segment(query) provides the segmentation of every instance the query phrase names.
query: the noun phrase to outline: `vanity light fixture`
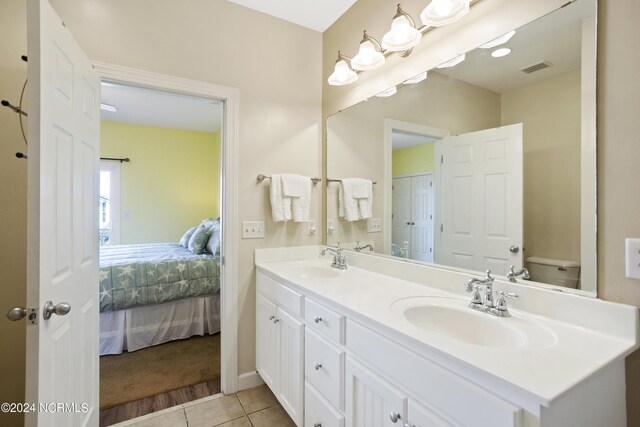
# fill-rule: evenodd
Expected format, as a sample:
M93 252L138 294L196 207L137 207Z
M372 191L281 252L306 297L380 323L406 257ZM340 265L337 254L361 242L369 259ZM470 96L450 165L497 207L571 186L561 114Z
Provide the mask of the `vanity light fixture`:
M358 53L351 61L351 65L354 70L360 70L365 71L377 69L385 63L385 58L382 52L382 48L379 42L374 38L367 34L366 30L364 30Z
M403 84L415 84L427 79L428 74L427 71L426 71L404 81Z
M410 53L410 49L417 45L420 41L422 37L422 33L417 30L415 23L411 17L407 13L403 11L399 3L397 6L397 12L393 19L390 30L384 36L382 40L382 48L392 52L402 52L401 56L406 56Z
M330 75L328 79L328 83L333 86L338 86L347 85L354 82L358 79L358 75L351 67L349 63L352 59L342 54L341 51L338 51L338 58L335 64L334 72Z
M422 12L420 16L422 23L426 26L430 26L437 27L453 23L455 22L464 16L469 12L469 0L432 0Z
M514 30L510 32L509 32L490 41L484 44L479 46L479 48L487 49L492 48L505 43L508 41L515 35L516 31Z
M100 107L101 109L102 110L110 112L117 112L117 108L114 106L109 104L101 103Z
M463 54L457 56L452 59L441 64L436 67L440 69L453 67L458 64L464 61L466 56L467 55L463 53Z
M378 97L388 97L392 96L397 93L397 89L396 86L393 86L381 92L376 95Z
M511 53L511 49L507 48L500 48L498 49L497 49L491 53L491 56L495 58L503 57Z

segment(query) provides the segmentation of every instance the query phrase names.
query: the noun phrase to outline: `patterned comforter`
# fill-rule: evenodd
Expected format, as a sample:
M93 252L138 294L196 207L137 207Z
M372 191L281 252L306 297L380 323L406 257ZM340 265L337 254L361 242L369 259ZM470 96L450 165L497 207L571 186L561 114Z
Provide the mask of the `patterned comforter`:
M161 243L157 244L106 246L100 247L100 312L108 312L193 297L219 293L220 283L219 257L208 254L196 255L176 243Z

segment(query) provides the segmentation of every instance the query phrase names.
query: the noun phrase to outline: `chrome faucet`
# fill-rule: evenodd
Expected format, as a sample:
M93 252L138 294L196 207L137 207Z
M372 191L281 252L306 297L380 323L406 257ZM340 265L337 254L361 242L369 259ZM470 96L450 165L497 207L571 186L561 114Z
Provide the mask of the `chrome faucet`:
M359 252L367 248L369 248L370 251L374 251L373 245L369 244L361 246L360 245L359 241L357 241L355 246L354 248L356 252Z
M338 242L336 247L327 246L322 250L321 255L324 256L328 250L330 252L333 254L333 261L331 267L336 268L341 270L345 270L348 268L346 262L346 257L343 253L344 249L340 247L340 243Z
M528 280L531 278L530 274L526 268L522 268L521 270L517 271L516 271L514 265L510 265L510 270L507 274L507 278L509 278L510 282L515 283L517 283L517 277L522 276L523 280Z
M506 293L502 291L496 291L495 294L499 297L495 301L493 287L494 279L491 275L491 271L487 269L487 275L484 279L477 278L473 278L464 283L466 292L472 293L472 299L469 306L472 309L488 313L500 317L510 317L506 301L506 298L517 298L519 295L512 293Z

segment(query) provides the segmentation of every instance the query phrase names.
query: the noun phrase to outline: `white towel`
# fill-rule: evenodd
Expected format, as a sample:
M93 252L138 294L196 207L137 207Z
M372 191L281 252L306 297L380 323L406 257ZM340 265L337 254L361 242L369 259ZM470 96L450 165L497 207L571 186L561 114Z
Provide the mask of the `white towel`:
M360 219L358 204L358 200L353 197L353 187L354 179L350 178L343 178L341 183L342 205L342 210L344 217L347 221L355 221ZM339 193L339 200L340 198L340 191Z
M306 193L307 185L310 181L310 177L293 174L281 174L282 186L282 191L284 196L293 197L303 197Z
M282 222L291 219L292 210L291 209L291 198L283 195L282 188L282 182L280 174L272 174L270 190L270 199L272 211L272 218L274 222Z
M370 180L358 178L350 178L350 182L352 187L352 191L353 197L357 199L368 198L371 196L371 187L372 183Z
M312 186L310 177L300 176L301 180L295 185L300 188L300 197L291 197L291 211L294 222L308 222L310 217L310 212L311 190ZM283 185L284 187L284 180Z
M362 179L354 186L354 196L357 200L359 209L360 219L367 219L372 217L373 195L373 185L372 180Z

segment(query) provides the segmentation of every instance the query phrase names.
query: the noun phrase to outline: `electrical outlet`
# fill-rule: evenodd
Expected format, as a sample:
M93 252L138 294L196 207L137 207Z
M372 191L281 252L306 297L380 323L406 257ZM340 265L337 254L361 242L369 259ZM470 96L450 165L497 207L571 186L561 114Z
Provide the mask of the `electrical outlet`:
M367 231L368 233L372 233L381 232L382 227L380 218L372 218L367 220Z
M640 279L640 239L625 238L626 248L626 277L631 278Z
M264 238L265 228L264 221L242 221L242 239L259 239Z
M315 235L317 231L316 228L315 224L315 220L309 220L307 224L308 224L307 234L310 236Z
M333 219L327 219L327 234L329 235L333 235L335 231L335 223Z

